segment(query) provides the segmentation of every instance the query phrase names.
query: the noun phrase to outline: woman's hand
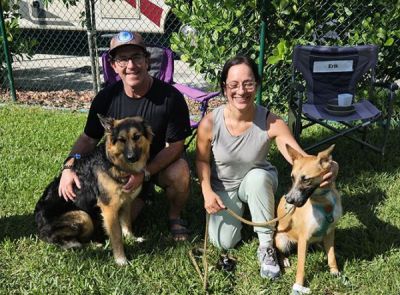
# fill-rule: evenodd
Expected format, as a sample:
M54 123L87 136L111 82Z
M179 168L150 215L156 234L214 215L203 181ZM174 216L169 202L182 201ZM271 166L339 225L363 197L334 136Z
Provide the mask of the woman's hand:
M71 169L63 169L59 185L58 192L59 196L64 198L66 202L67 201L71 200L72 201L75 199L76 195L74 192L74 184L79 190L81 187L80 182L78 177L76 173Z
M225 209L225 207L222 201L218 195L214 192L212 191L208 193L204 193L204 206L208 214L214 214L220 211L221 210Z
M323 176L322 183L321 181L320 187L323 187L321 188L328 186L336 180L338 174L339 168L339 166L337 162L333 161L332 160L330 164L330 168L329 172L324 175Z

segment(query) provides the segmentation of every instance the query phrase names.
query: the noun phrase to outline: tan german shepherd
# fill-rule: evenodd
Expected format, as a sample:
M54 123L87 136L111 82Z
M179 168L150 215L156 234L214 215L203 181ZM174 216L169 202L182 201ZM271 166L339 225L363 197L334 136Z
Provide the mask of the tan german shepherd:
M287 148L289 154L293 161L293 166L291 175L292 179L292 187L287 195L282 198L278 206L277 213L278 218L284 215L289 210L290 206L295 206L293 213L279 221L275 238L275 244L278 250L282 253L287 253L292 245L297 243L298 263L296 277L296 281L293 286L293 290L301 293L307 293L311 291L304 287L305 265L307 249L310 243L323 241L324 247L328 256L328 264L330 268L330 272L335 275L339 274L335 256L334 245L334 235L335 227L339 219L342 215L341 197L336 189L335 183L331 183L328 187L320 188L320 184L323 176L329 169L331 164L331 154L334 144L327 149L321 152L316 156L303 156L288 145ZM285 266L288 266L288 260L284 259Z

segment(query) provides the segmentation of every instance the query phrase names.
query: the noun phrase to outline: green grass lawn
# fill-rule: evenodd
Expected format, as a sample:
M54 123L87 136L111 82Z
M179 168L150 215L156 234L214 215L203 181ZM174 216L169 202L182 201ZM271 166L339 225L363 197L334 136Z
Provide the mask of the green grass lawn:
M0 108L0 294L203 294L202 285L187 254L189 249L202 245L205 224L205 215L198 183L193 179L191 198L184 215L189 222L193 233L189 242L175 244L168 233L165 197L162 192L157 192L151 205L147 206L135 225L135 235L146 239L141 243L127 241L125 246L130 264L126 267L119 267L115 265L109 244L99 247L90 244L82 250L65 251L41 241L37 238L33 214L34 206L48 182L59 173L61 165L73 142L82 130L86 119L86 114L7 105ZM343 195L344 216L339 223L336 238L337 259L343 276L336 278L329 276L325 253L317 247L309 253L306 266L306 284L316 294L400 294L400 148L400 131L398 127L390 133L387 154L384 158L349 141L338 140L333 156L341 166L336 185ZM227 273L215 267L220 252L211 246L208 254L210 294L289 294L295 278L297 257L294 253L290 258L292 265L279 280L271 281L260 278L256 257L257 241L250 227L245 227L244 233L245 239L232 253L238 262L235 272ZM290 168L274 148L271 154L271 160L278 168L280 175L279 196L288 190ZM321 129L314 129L305 134L306 140L311 141L322 136ZM188 156L193 159L193 145Z

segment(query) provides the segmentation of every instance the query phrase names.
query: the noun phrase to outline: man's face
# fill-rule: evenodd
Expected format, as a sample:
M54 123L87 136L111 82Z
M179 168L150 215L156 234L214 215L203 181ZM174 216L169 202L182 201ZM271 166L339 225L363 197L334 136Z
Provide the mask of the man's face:
M143 87L147 80L148 74L149 59L145 55L145 54L141 48L134 46L125 46L116 50L114 57L111 63L114 70L119 75L125 86L133 88L138 87Z

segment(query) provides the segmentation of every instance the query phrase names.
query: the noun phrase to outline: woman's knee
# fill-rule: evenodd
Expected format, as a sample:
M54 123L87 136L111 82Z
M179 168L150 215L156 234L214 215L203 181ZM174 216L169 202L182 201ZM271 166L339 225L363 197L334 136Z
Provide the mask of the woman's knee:
M245 187L246 192L264 192L266 191L273 194L277 188L277 178L275 173L261 169L253 169L246 175L243 184Z
M210 240L212 244L218 248L226 250L233 249L238 243L241 239L241 238L240 234L234 234L230 236L222 235L217 235L215 236L210 234Z
M211 241L216 247L224 249L231 249L235 247L237 243L241 240L241 234L242 226L241 222L229 215L225 211L215 215L211 215L209 222L209 236Z

